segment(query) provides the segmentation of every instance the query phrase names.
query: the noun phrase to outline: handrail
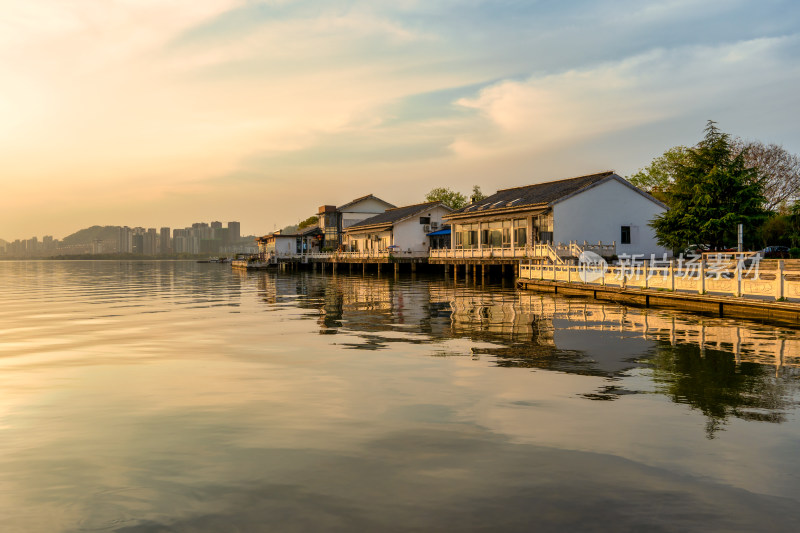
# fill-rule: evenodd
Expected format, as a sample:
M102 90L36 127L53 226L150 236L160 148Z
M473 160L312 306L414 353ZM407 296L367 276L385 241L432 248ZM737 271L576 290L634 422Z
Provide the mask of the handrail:
M800 300L800 276L785 270L784 262L779 260L777 270L758 270L759 256L749 263L741 260L732 265L728 262L710 263L703 261L645 261L636 264L606 265L547 265L520 262L518 278L523 279L558 281L581 284L676 291L703 294L712 293L727 294L739 297L773 297L778 300L789 299Z

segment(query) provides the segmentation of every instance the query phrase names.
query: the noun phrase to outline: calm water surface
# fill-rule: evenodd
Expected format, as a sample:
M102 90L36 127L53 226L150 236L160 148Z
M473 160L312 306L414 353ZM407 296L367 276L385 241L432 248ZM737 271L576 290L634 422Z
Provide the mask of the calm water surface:
M0 262L0 532L342 531L796 531L800 530L800 334L790 329L523 292L497 284L476 287L425 276L236 273L227 266L186 262Z

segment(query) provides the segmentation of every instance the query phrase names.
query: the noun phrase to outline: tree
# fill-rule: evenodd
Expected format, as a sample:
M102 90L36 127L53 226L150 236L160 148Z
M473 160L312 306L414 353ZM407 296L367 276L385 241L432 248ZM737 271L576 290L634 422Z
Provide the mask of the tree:
M486 198L486 194L485 196L478 185L474 185L472 191L470 198L471 203L476 203L481 201Z
M790 153L781 146L774 144L765 145L762 141L745 141L740 138L735 138L730 141L732 155L744 154L745 167L757 168L757 177L761 182L766 201L765 208L771 211L786 210L792 201L800 198L800 156ZM687 163L688 148L680 145L666 150L663 155L654 159L650 165L638 171L627 179L632 183L662 201L667 201L667 192L675 181L678 166Z
M708 244L714 249L721 249L728 243L736 242L737 226L740 222L750 229L750 235L765 217L764 207L765 201L756 169L746 167L743 153L734 154L729 136L718 129L713 121L709 121L705 130L705 138L696 146L687 150L685 163L675 163L673 184L666 193L667 203L671 208L655 218L650 224L655 230L659 244L676 250L691 244Z
M771 211L787 208L791 201L796 200L800 194L800 156L790 153L781 146L776 144L765 144L760 141L745 141L740 138L736 138L731 142L733 154L744 153L745 166L757 168L758 172L758 177L762 184L763 192L766 199L766 208Z
M453 209L459 209L467 205L467 199L463 194L453 191L448 188L434 188L426 195L425 200L427 202L433 202L437 201L442 203Z
M666 200L667 193L674 182L677 169L679 165L684 164L688 162L688 148L683 146L676 146L665 151L663 155L654 159L648 167L640 170L628 178L631 183L652 195L662 201Z
M314 215L298 223L297 227L299 230L303 229L307 227L313 226L318 224L318 216Z

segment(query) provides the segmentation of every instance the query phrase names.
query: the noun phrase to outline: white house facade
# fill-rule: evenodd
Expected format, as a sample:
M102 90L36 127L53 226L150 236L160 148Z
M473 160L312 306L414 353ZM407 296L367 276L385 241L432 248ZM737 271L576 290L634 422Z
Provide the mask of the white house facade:
M344 231L344 246L346 251L363 253L368 255L389 252L401 255L426 256L429 248L429 239L427 234L443 225L443 216L453 210L438 201L389 209L383 213L350 225Z
M611 171L601 173L502 190L480 201L448 214L445 218L452 226L451 249L432 253L431 259L473 258L543 259L571 255L585 242L590 245L585 249L599 251L604 255L640 254L645 257L655 254L659 257L668 251L657 244L654 231L647 225L653 218L667 209L664 204Z
M657 216L666 211L666 206L620 177L613 175L614 177L591 185L561 199L552 204L553 221L553 241L557 243L579 242L616 242L616 255L641 255L648 259L652 253L661 258L668 250L658 245L654 230L647 224Z
M382 213L396 206L370 194L355 199L338 207L331 205L320 206L318 210L318 224L324 235L322 246L327 249L332 250L338 249L342 244L342 233L344 229L356 223Z

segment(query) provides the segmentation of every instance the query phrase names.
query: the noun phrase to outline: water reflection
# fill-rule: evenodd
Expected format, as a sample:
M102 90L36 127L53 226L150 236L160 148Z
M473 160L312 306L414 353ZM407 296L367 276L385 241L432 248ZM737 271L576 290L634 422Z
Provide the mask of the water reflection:
M744 420L779 423L786 419L786 412L797 404L800 387L800 334L794 330L753 323L700 316L676 311L633 308L615 304L522 291L496 286L473 287L431 277L332 276L284 275L271 273L258 275L257 284L264 301L271 304L288 297L300 308L315 311L320 334L357 333L360 343L344 342L353 349L382 350L397 342L438 345L447 339L470 339L469 352L433 349L432 355L462 355L492 357L498 366L530 368L606 378L606 384L581 396L591 400L615 400L629 394L662 393L677 403L687 404L701 411L707 418L706 431L710 439L733 417ZM623 380L634 371L650 377L652 387L633 388Z
M800 464L794 460L800 433L797 415L797 335L792 330L515 291L501 286L469 287L437 278L232 272L227 266L152 262L0 263L0 532L104 531L488 531L678 530L685 531L798 531Z

